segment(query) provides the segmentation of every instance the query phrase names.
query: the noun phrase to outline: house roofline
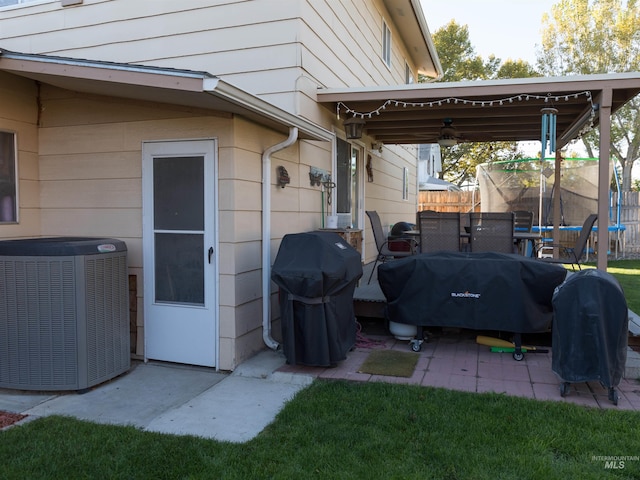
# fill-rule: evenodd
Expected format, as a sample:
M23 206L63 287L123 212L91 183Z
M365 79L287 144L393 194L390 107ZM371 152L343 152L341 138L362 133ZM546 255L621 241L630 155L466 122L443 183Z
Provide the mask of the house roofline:
M425 17L420 0L411 0L418 23L425 39L428 51L434 63L435 71L435 79L440 79L444 74L443 68L440 62L435 45ZM425 74L428 72L420 72Z
M290 127L298 127L301 138L328 142L334 137L332 132L312 122L288 112L256 96L238 88L207 72L81 59L35 54L27 54L0 49L0 70L66 89L94 94L136 99L225 111L245 117L281 132L288 133Z
M420 0L382 0L391 18L398 29L398 33L406 46L408 54L414 62L419 73L437 79L442 78L443 70L426 21Z

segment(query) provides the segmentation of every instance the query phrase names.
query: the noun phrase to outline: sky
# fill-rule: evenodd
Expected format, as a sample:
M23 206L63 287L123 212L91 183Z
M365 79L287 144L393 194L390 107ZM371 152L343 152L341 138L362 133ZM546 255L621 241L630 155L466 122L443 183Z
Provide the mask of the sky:
M514 60L521 59L535 66L536 52L536 45L540 45L542 20L543 13L550 13L552 5L559 3L559 0L420 0L431 35L454 18L459 25L467 25L469 30L469 39L477 54L486 59L491 53L504 61L510 58Z

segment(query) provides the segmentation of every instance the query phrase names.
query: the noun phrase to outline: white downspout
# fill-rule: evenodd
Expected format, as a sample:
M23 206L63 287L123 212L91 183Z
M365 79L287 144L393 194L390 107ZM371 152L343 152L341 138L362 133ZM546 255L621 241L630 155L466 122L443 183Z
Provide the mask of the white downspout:
M262 181L262 283L263 339L265 344L273 350L277 350L279 346L278 342L273 339L271 335L271 296L270 285L271 257L270 253L271 231L270 225L271 217L271 155L290 146L297 141L298 135L298 127L290 127L289 132L289 137L284 141L267 148L262 155L262 166L263 170Z

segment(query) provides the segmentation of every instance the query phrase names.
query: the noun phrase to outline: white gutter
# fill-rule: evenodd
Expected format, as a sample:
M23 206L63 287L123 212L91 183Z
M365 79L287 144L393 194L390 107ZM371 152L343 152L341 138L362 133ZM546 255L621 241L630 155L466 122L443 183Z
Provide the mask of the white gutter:
M0 48L0 71L4 71L73 91L100 95L115 96L219 110L239 115L280 132L285 132L292 126L299 128L299 138L320 141L331 141L332 133L312 122L282 109L207 72L142 65L13 52Z
M273 350L277 350L279 346L278 342L273 339L271 335L271 280L270 276L271 268L271 256L270 252L271 244L271 230L270 226L271 216L271 155L290 146L296 142L298 138L298 127L290 127L289 132L289 137L284 141L274 145L265 150L262 155L263 178L262 181L262 282L263 326L263 339L266 345Z

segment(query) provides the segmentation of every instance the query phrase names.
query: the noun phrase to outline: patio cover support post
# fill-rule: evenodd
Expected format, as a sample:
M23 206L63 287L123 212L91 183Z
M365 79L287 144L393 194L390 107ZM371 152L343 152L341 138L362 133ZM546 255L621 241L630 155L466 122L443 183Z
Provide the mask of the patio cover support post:
M600 134L599 143L599 163L598 186L598 220L597 243L598 244L597 267L600 270L607 271L607 256L609 247L608 216L608 208L610 184L610 152L611 132L612 88L604 88L600 96L599 123Z

